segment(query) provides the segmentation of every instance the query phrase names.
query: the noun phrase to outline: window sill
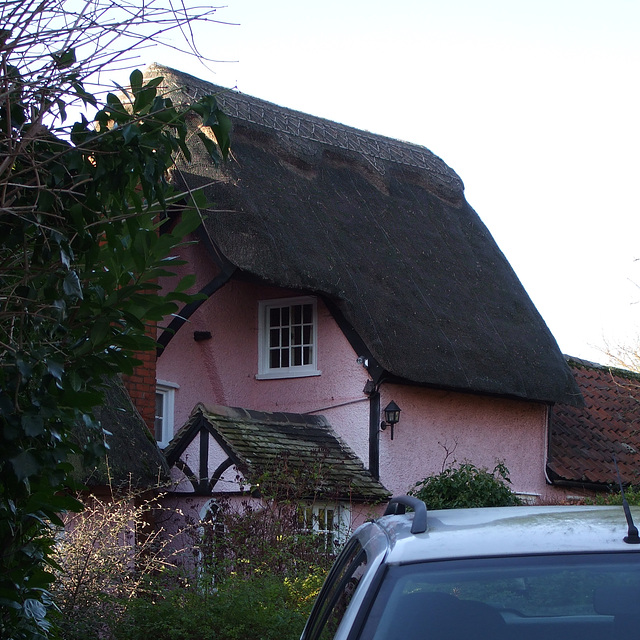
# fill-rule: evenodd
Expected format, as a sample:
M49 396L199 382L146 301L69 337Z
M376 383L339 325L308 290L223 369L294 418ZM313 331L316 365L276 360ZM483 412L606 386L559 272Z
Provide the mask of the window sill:
M283 371L275 371L258 374L254 377L258 380L280 379L310 377L320 376L322 372L316 369L312 370L306 369L308 370L296 371L289 370Z

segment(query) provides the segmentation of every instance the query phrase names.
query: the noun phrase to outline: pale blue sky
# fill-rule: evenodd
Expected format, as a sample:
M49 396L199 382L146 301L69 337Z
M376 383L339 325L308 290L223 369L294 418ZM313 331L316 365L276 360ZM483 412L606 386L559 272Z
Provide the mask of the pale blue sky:
M640 173L640 91L637 80L640 67L640 0L394 0L326 0L321 3L302 0L231 0L216 15L239 26L206 25L197 34L201 52L210 58L238 62L215 62L206 67L168 51L146 51L142 62L159 62L278 104L426 146L456 170L465 183L467 199L488 226L565 353L604 362L598 348L605 341L630 340L635 336L640 296L640 267L633 262L640 254L640 212L635 190Z

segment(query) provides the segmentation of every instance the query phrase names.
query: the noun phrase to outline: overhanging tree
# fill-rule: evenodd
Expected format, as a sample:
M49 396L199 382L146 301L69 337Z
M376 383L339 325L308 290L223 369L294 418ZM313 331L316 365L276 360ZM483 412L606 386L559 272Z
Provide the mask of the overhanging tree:
M71 484L70 455L82 454L89 465L104 453L106 435L93 416L91 408L101 403L104 378L133 371L136 351L155 348L146 326L177 310L176 302L185 302L190 279L183 280L174 292L161 295L156 284L157 277L173 273L173 251L199 222L199 194L176 194L166 178L177 152L189 158L186 118L196 115L214 132L218 145L205 141L215 158L227 154L229 122L211 96L183 110L158 93L159 79L144 82L141 72L133 71L127 91L106 94L87 87L98 71L105 73L137 47L152 43L169 28L187 28L192 20L211 19L214 9L190 7L178 14L165 2L129 3L63 0L6 0L0 9L0 314L0 636L4 638L44 638L52 631L47 618L50 555L62 511L82 508L64 492ZM68 124L69 108L78 103L98 109L90 122L83 116ZM172 230L159 233L159 225L172 218ZM81 432L81 445L71 434Z

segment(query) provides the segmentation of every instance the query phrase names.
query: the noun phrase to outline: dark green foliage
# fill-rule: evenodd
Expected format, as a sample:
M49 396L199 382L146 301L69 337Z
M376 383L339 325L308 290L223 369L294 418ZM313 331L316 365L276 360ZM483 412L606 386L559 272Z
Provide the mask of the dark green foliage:
M113 638L117 640L197 640L221 640L217 630L218 622L211 605L213 597L202 593L195 589L185 589L176 587L165 591L157 590L154 597L141 597L133 600L128 609L128 615L114 630Z
M608 492L602 493L598 493L593 501L594 504L601 505L622 505L622 495L618 486L612 486ZM640 506L640 485L626 487L624 492L627 501L630 506Z
M220 640L245 640L249 639L274 640L295 640L299 638L309 612L308 608L300 605L290 587L290 583L278 576L271 576L267 574L256 574L248 580L237 577L229 579L223 584L218 592L213 608Z
M323 536L300 530L298 505L323 481L317 469L291 469L284 458L276 471L265 470L256 481L264 492L263 503L249 497L241 505L219 500L210 520L190 522L161 499L142 499L140 495L123 493L120 498L103 501L94 498L83 513L68 517L67 533L56 547L56 580L51 587L64 640L100 637L104 640L210 640L297 639L338 549ZM156 522L167 522L179 516L182 529L170 528L172 533L162 533L161 526L136 536L151 514ZM195 565L189 561L195 550L198 561Z
M456 467L450 466L437 475L428 477L416 484L409 494L423 500L429 509L441 509L521 505L521 500L509 488L510 481L508 470L503 462L497 463L492 473L487 468L478 468L469 462L465 462Z
M228 119L221 114L212 96L189 109L177 109L169 99L156 94L161 78L144 83L140 71L132 72L127 97L109 94L91 124L83 117L65 132L45 126L56 115L64 120L68 99L96 105L98 100L85 90L73 46L49 56L43 50L29 57L30 46L17 39L0 39L0 56L8 73L0 78L0 638L40 638L51 631L46 614L50 607L51 557L54 527L61 526L60 513L81 509L80 503L64 493L73 486L71 456L81 456L89 466L104 453L109 438L94 418L92 408L101 403L103 377L131 372L136 363L135 352L155 348L149 325L178 309L177 304L191 300L181 285L173 293L161 294L155 279L173 274L175 249L199 223L200 195L175 193L166 178L176 152L186 154L187 115L196 112L215 128L223 151L228 149ZM48 6L9 1L0 10L7 21L16 20L16 36L25 33L18 17L31 10L38 21ZM172 229L165 225L159 234L159 224L170 220ZM41 63L36 73L30 65L35 60ZM34 47L40 34L29 34Z
M232 640L297 640L300 636L315 596L321 584L322 576L311 576L306 580L292 581L264 573L248 578L234 575L213 591L177 581L173 585L151 581L147 587L153 590L153 595L144 595L133 600L127 605L127 615L111 630L113 640Z

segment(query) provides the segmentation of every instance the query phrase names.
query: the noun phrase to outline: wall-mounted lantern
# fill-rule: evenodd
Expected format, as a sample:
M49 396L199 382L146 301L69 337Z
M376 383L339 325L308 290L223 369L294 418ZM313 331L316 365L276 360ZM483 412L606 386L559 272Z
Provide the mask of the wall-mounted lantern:
M395 402L391 401L384 409L384 415L385 419L381 423L381 429L384 430L389 426L391 427L391 440L393 440L394 434L394 426L399 422L399 418L401 410Z

